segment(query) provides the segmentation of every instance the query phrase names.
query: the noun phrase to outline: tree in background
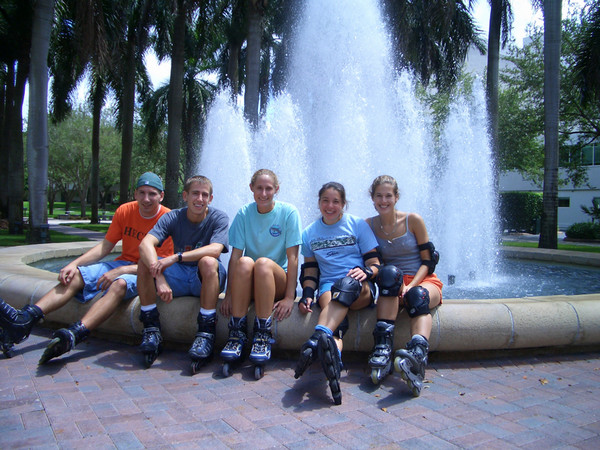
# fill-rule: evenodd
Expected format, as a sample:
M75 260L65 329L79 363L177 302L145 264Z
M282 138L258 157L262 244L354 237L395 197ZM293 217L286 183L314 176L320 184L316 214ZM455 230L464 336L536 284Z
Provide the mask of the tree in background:
M27 150L29 197L29 222L30 230L28 241L34 243L49 242L49 236L47 228L47 197L48 175L48 107L47 97L48 81L48 53L53 17L54 0L38 0L35 4L32 29L31 60L29 83L29 91L30 95L29 104Z

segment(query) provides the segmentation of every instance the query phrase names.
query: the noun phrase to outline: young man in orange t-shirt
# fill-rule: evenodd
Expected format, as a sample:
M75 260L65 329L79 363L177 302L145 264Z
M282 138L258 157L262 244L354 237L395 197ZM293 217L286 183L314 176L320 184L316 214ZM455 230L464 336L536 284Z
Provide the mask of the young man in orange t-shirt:
M81 320L67 328L57 330L40 360L40 365L69 351L88 336L90 332L110 317L122 300L137 296L137 263L139 259L138 246L147 233L151 230L161 216L171 210L161 205L164 194L163 184L159 176L147 171L138 179L135 194L135 200L122 205L116 211L111 224L103 240L97 245L61 269L58 276L59 283L42 297L35 305L27 305L22 310L17 310L0 299L0 335L3 351L7 354L12 346L27 339L33 326L47 314L64 306L73 296L83 303L87 303L101 293L101 298L88 310ZM172 240L168 240L157 250L161 256L169 256L174 253ZM122 252L114 261L102 261L113 249L122 240Z

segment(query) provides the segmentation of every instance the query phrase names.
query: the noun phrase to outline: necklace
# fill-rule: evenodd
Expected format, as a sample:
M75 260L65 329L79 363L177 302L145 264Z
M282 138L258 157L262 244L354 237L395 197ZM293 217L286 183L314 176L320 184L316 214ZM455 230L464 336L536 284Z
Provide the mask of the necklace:
M388 237L394 234L396 230L398 223L395 212L394 213L394 224L392 229L389 233L385 231L381 219L381 217L379 217L380 223L380 228L383 234Z

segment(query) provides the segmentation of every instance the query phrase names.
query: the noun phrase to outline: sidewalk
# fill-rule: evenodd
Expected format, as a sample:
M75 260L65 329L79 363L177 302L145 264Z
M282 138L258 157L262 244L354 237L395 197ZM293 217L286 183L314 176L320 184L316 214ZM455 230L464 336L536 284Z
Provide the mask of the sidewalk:
M91 338L63 357L41 367L36 364L52 332L38 328L28 341L17 346L12 359L0 359L0 448L198 448L426 448L600 448L600 354L591 352L561 355L496 356L492 359L438 359L444 355L432 353L427 373L428 382L420 397L413 398L404 383L395 375L387 378L379 389L372 385L364 358L347 363L341 379L343 398L342 406L333 406L328 387L318 363L313 365L299 381L293 378L294 360L276 358L266 367L264 379L256 381L249 365L236 370L231 378L221 378L218 358L195 376L190 376L188 359L185 349L165 350L151 369L143 370L136 347Z
M48 219L48 223L51 230L66 234L75 235L92 240L103 240L105 233L92 231L73 227L62 224L69 223L90 223L89 219L87 220L76 220L68 221L56 219Z

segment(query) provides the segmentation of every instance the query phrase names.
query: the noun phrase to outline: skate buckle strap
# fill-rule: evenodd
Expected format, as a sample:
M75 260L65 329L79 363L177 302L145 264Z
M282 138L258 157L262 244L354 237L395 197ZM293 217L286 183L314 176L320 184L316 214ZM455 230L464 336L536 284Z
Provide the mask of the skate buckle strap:
M143 329L144 333L149 332L159 332L161 331L160 328L156 327L147 327Z

